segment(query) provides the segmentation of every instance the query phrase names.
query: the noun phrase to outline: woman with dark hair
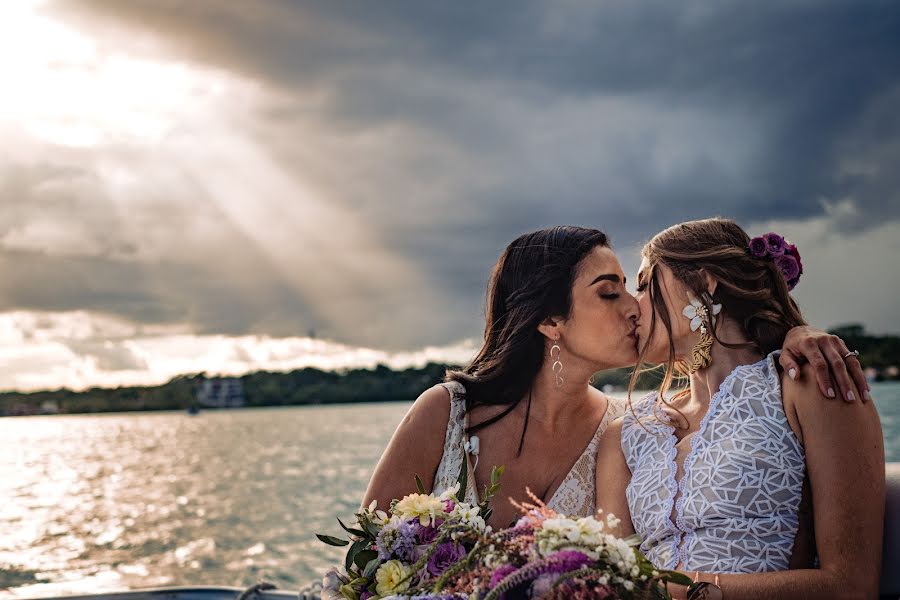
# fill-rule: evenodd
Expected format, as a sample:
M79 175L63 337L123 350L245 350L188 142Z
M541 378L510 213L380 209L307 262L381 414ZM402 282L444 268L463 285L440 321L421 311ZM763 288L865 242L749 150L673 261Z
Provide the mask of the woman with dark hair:
M640 365L645 361L666 366L661 388L638 401L610 427L601 443L597 467L598 506L623 518L624 534L635 532L642 538L641 549L660 568L685 570L696 582L692 590L674 590L677 597L730 598L877 597L884 507L884 455L881 428L873 403L861 407L823 400L806 365L798 377L779 368L778 357L788 331L806 323L789 293L802 271L798 250L775 233L751 240L735 222L718 218L678 224L656 235L644 248L638 279ZM689 377L689 386L671 395L667 393L677 373ZM844 357L857 363L852 351ZM861 392L853 387L850 400Z
M468 502L477 502L480 494L490 482L490 466L503 465L502 498L525 499L529 489L551 507L568 515L586 516L594 513L596 449L609 422L623 413L625 403L611 399L589 384L590 377L597 371L634 365L637 360L635 329L639 313L636 300L625 289L625 276L605 234L594 229L561 225L520 236L505 249L494 268L488 290L484 344L475 358L465 369L448 373L447 381L422 393L399 425L373 474L363 504L376 500L382 506L415 490L412 474L418 474L426 488L441 492L455 483L465 463L468 483L458 494ZM800 327L786 344L796 356L805 355L812 361L824 360L816 343L832 344L832 337ZM505 500L495 500L489 524L501 528L519 516L517 508ZM843 359L839 359L834 368L844 369Z

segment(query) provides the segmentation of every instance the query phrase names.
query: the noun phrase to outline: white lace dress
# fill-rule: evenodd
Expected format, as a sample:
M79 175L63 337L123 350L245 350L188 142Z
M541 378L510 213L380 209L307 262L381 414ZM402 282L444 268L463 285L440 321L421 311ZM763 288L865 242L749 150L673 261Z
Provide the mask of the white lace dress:
M600 438L610 422L623 414L625 404L622 400L609 398L609 406L594 435L561 484L547 503L548 507L562 514L578 517L589 516L595 514L595 474L596 456ZM438 493L457 483L463 460L467 460L468 470L467 487L464 493L464 502L479 503L479 497L476 487L471 454L465 450L468 438L465 433L468 423L464 386L457 381L441 384L450 392L451 408L443 454L435 475L433 492Z
M755 364L739 366L725 379L713 397L685 458L681 480L676 482L676 439L672 425L654 417L655 393L634 404L634 413L625 411L621 446L633 476L626 493L635 531L642 537L641 549L656 566L668 569L722 573L748 573L787 570L799 523L799 510L805 473L805 451L789 426L783 407L779 375L775 365L776 351Z

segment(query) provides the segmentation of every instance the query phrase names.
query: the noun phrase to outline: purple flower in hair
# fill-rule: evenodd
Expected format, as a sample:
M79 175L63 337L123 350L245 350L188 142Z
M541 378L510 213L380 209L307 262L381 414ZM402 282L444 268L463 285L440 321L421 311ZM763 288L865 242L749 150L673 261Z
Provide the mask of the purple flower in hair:
M439 576L447 569L461 560L466 554L465 548L460 544L453 542L446 542L439 545L429 559L426 568L429 574L433 576Z
M799 268L799 273L798 277L803 274L803 266L802 262L801 257L797 248L795 244L788 244L784 253L791 256L797 261Z
M798 278L800 273L800 269L799 265L794 257L787 255L780 255L782 256L777 256L772 260L784 276L785 280L789 282L794 279Z
M749 244L749 248L751 255L758 258L762 258L766 256L768 251L768 245L766 241L763 237L759 236L751 239Z
M784 254L786 243L783 237L773 232L768 232L763 237L767 244L769 254L772 256L779 256Z

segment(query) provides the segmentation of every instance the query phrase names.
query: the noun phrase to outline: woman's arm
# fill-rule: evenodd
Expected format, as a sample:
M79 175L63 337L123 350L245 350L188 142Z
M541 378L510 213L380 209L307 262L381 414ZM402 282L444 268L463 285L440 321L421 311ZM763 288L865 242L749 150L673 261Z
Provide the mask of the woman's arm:
M631 474L621 447L621 438L623 419L619 418L614 421L602 435L598 451L595 474L596 506L598 510L603 510L606 514L611 513L621 520L619 535L624 538L634 533L625 491L631 479Z
M839 393L841 398L849 402L861 399L865 404L870 398L870 389L857 356L846 356L850 351L840 337L806 326L799 326L791 329L787 334L779 361L784 370L793 380L798 375L803 378L802 364L807 363L813 367L814 375L822 394L832 399Z
M873 403L860 407L841 402L823 402L816 385L812 383L812 367L806 366L805 377L792 381L784 379L783 390L786 410L795 414L805 451L807 470L811 486L815 536L820 568L744 575L720 575L720 585L727 600L815 598L877 598L880 572L885 498L883 437L878 416ZM702 581L713 581L714 575L703 574Z
M441 460L450 413L450 398L448 390L442 386L436 385L420 395L397 428L374 470L364 497L363 506L367 505L373 500L377 500L379 508L386 509L391 501L416 491L415 475L419 476L426 489L430 491L433 485L435 472Z

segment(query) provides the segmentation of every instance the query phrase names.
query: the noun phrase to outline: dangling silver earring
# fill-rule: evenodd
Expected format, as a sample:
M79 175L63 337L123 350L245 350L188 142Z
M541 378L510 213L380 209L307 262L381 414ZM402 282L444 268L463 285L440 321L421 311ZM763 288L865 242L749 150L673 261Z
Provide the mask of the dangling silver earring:
M557 389L561 388L564 382L564 380L561 375L563 367L560 359L561 357L561 347L556 343L550 348L550 358L554 361L551 368L555 376L555 384Z

